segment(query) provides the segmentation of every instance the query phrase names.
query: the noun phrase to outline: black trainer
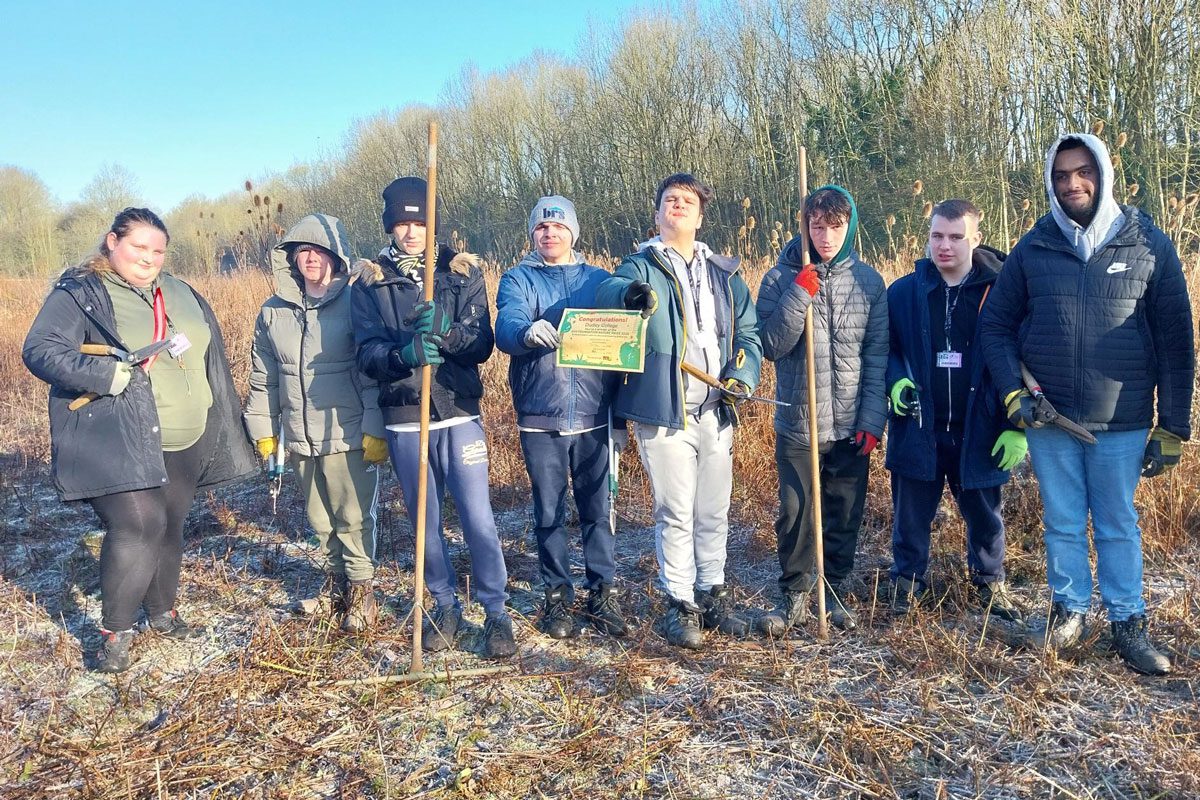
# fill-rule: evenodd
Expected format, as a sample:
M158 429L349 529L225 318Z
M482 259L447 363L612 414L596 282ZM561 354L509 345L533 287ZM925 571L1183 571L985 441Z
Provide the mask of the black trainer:
M1054 602L1047 618L1045 629L1034 634L1033 639L1035 645L1040 648L1061 649L1069 649L1078 644L1085 632L1086 615L1082 612L1069 611L1063 602Z
M422 635L422 649L428 652L439 652L452 648L462 621L462 609L456 604L438 605L432 615L424 621Z
M178 640L192 640L205 637L207 633L205 628L198 626L192 626L185 622L176 610L172 610L163 614L148 618L147 628L161 635Z
M697 650L701 648L703 641L701 633L701 609L692 603L671 598L668 608L664 616L664 633L669 643L675 646Z
M915 610L920 604L924 598L927 590L918 582L903 576L897 576L892 584L890 606L893 615L900 617L906 616Z
M541 630L553 639L564 639L577 636L581 631L571 607L572 599L566 587L561 586L545 592L544 607L541 622Z
M118 673L127 670L131 665L130 648L134 635L134 631L130 630L115 632L102 629L102 642L101 647L97 654L97 670L106 673Z
M1114 647L1127 666L1140 673L1150 675L1165 675L1171 672L1172 666L1168 657L1154 646L1147 636L1148 623L1145 615L1135 615L1126 620L1111 623L1113 643Z
M809 605L809 592L788 592L783 593L781 600L777 607L760 618L758 623L760 631L766 636L774 638L782 636L793 627L804 624L810 618Z
M984 614L990 614L1009 622L1020 623L1024 621L1025 611L1019 606L1015 597L1009 590L1005 581L1000 580L990 583L976 584L975 589L979 605Z
M597 588L590 590L586 606L585 616L595 629L610 636L621 637L628 633L628 627L620 612L616 590L610 584L602 584Z
M837 591L831 586L826 586L825 591L825 598L826 610L831 624L844 631L854 630L857 626L857 618L843 603Z
M515 654L517 650L511 619L507 614L488 616L485 621L484 632L484 655L488 658L497 659L508 658Z
M749 633L750 625L734 608L732 591L726 585L714 585L707 591L695 590L696 603L702 610L702 628L715 629L726 635L735 636L744 636Z

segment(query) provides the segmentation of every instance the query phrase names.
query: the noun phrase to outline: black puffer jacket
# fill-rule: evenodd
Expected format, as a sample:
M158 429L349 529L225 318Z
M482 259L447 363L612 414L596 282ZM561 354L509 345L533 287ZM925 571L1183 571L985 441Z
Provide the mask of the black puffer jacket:
M484 280L478 257L440 245L435 271L434 300L452 320L452 332L443 348L444 362L434 368L431 395L431 421L479 415L483 387L478 368L493 352L494 338ZM388 354L393 347L410 344L414 333L403 320L422 298L422 288L410 278L400 273L384 251L374 262L365 262L358 281L351 287L351 307L359 369L380 383L379 404L386 424L419 423L420 370L407 370L397 373L390 368Z
M49 402L53 473L57 491L64 501L86 499L121 492L160 487L168 482L164 464L158 414L149 379L142 369L134 369L127 389L117 396L104 395L73 412L67 406L84 392L105 393L112 384L115 368L113 359L81 355L80 345L93 342L125 348L118 334L111 301L97 274L84 266L60 276L39 312L24 342L22 357L30 372L50 385ZM258 467L240 422L241 404L234 388L218 323L205 300L193 291L213 334L206 355L206 373L213 397L204 433L198 444L207 451L198 486L209 487L253 473Z
M1190 437L1190 412L1194 381L1193 315L1179 258L1169 239L1139 209L1124 206L1125 222L1117 234L1083 263L1050 214L1043 216L1010 253L986 307L980 324L983 352L1002 397L1022 387L1019 365L1024 361L1056 410L1091 431L1123 431L1159 426L1186 439Z
M798 236L784 249L777 265L763 277L756 305L764 357L776 362L776 398L792 405L776 409L774 429L807 445L809 437L806 349L803 334L806 309L813 305L815 365L819 443L845 439L862 430L881 438L887 414L885 381L889 344L887 290L880 274L852 253L833 264L816 264L821 286L814 299L794 281L802 265Z

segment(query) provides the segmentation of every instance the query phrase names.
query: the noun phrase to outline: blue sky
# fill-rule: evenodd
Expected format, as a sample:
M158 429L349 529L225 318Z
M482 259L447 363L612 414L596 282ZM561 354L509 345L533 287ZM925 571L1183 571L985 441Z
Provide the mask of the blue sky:
M610 29L646 3L629 0L580 0L552 3L506 3L477 0L330 3L269 0L140 3L36 1L24 3L4 2L4 45L0 50L0 162L36 172L61 202L73 201L104 164L119 164L134 174L144 200L164 212L193 192L211 197L239 189L244 179L279 171L337 149L353 120L411 103L436 103L442 88L470 62L484 72L500 70L540 50L570 56L587 28Z

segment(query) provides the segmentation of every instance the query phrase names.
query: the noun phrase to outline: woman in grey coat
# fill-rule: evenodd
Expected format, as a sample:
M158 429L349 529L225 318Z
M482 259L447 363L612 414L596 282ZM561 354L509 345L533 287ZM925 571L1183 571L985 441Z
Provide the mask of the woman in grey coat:
M301 604L303 610L324 609L341 618L342 629L359 634L373 625L378 614L373 589L378 464L388 457L376 383L357 370L350 312L350 266L346 234L338 218L314 213L299 220L271 252L277 292L263 304L255 327L249 392L245 414L246 427L264 460L277 450L280 435L303 490L308 518L317 536L328 570L321 597Z

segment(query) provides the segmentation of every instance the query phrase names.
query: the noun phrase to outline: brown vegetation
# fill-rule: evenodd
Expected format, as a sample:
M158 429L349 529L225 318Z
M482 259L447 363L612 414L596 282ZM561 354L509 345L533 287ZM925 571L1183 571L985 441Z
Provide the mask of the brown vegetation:
M390 601L377 632L357 640L287 614L286 605L316 588L320 569L303 543L303 511L290 483L273 518L263 485L255 481L207 498L190 524L181 605L188 617L214 626L213 639L194 647L138 636L133 671L111 680L86 672L86 654L96 646L98 524L86 506L62 506L48 485L45 389L20 365L19 346L49 284L27 280L0 280L0 453L0 783L5 797L370 797L374 798L677 797L1183 797L1200 793L1200 716L1196 714L1200 641L1200 561L1195 543L1200 463L1189 446L1180 469L1139 489L1155 635L1170 648L1178 671L1169 679L1138 679L1107 653L1101 618L1085 653L1065 660L1011 646L1018 632L972 613L962 576L963 525L951 509L939 517L932 571L941 602L912 621L894 623L877 597L890 559L888 477L876 456L852 602L864 621L861 631L821 644L807 630L781 642L709 639L709 649L694 655L669 648L654 627L658 614L648 488L634 452L624 455L617 563L635 633L620 643L589 633L576 642L553 642L532 628L540 598L526 502L529 495L506 384L506 358L498 353L484 367L492 475L522 650L516 674L410 685L333 686L333 681L402 672L408 659L413 537L389 474L380 523L379 587ZM729 571L741 603L766 608L774 595L775 474L770 415L755 408L737 435L735 497ZM265 275L252 271L195 281L220 318L239 383L244 387L253 318L272 287ZM1007 494L1011 578L1027 603L1045 606L1036 485L1023 470ZM477 627L463 640L465 651L426 661L428 669L467 669L481 665ZM468 562L450 521L455 560L465 575ZM755 288L765 265L758 264L747 277ZM498 271L488 271L493 298Z

